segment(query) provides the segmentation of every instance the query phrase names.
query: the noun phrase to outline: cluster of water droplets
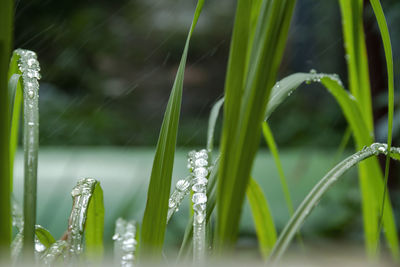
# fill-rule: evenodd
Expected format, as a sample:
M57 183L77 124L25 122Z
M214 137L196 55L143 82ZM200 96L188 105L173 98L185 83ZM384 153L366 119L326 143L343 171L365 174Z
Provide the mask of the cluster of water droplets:
M337 74L317 73L318 72L314 69L311 69L309 73L311 77L306 80L306 83L309 84L312 82L322 82L320 81L324 78L328 78L336 82L341 86L343 87L343 84L340 78Z
M64 260L66 256L66 252L68 248L68 244L67 241L63 240L59 240L55 242L42 254L41 259L42 263L46 266L53 266L60 257L63 261Z
M22 209L18 202L13 198L12 201L12 226L16 228L18 232L12 242L11 247L11 256L13 261L15 262L20 254L22 250L23 244L23 237L24 237L23 233L24 223L23 218ZM45 245L42 244L35 234L35 240L34 238L35 246L35 257L38 262L47 249ZM43 227L39 225L34 226L36 229L41 228L43 229Z
M85 178L81 179L73 189L71 193L73 200L73 204L68 226L68 236L69 252L71 256L78 255L82 253L83 249L83 238L84 228L87 217L87 212L89 204L90 199L94 191L95 186L97 182L95 179Z
M175 190L174 191L171 195L169 199L168 207L167 222L169 221L173 214L179 210L179 207L184 197L190 192L190 188L192 181L192 176L188 176L187 178L178 180L175 186Z
M130 267L134 266L135 254L137 242L135 238L136 234L136 221L127 221L119 217L116 222L115 229L115 234L113 235L114 245L114 256L116 263L123 267Z
M193 254L194 262L199 263L203 262L205 254L206 240L205 242L206 229L206 209L207 199L206 190L208 181L207 177L209 173L208 166L208 155L207 150L204 149L197 152L193 151L189 152L188 167L190 171L192 171L193 178L193 182L192 189L194 193L192 197L192 201L194 213L193 226Z

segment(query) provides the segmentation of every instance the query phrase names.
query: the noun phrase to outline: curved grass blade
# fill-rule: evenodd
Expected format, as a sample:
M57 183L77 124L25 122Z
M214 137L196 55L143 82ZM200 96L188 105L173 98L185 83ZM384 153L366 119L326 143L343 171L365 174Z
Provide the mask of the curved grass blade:
M261 131L261 125L268 101L270 92L276 77L285 45L288 30L295 2L291 0L284 1L263 1L258 18L252 48L243 47L236 52L246 60L247 49L251 49L248 70L242 67L248 64L239 65L236 74L246 78L233 87L232 83L233 79L230 72L232 57L236 55L231 52L225 91L225 108L221 152L221 163L218 182L218 207L216 231L216 246L218 254L226 249L231 249L236 241L242 205L255 155L258 148ZM237 39L247 37L246 42L248 42L248 35L242 36L235 35L236 31L243 27L247 33L250 29L248 1L240 0L238 5L232 42L232 48L236 42L243 42ZM245 22L247 27L242 26Z
M154 158L147 198L146 206L142 223L141 236L141 241L139 249L140 254L155 261L159 260L161 256L161 252L165 233L168 204L175 150L180 112L182 95L183 83L185 66L188 52L190 39L196 25L205 0L199 0L198 2L182 56L163 120Z
M99 227L104 225L103 218L104 220L104 209L101 204L102 200L102 191L96 180L89 178L84 178L79 181L73 189L71 193L73 200L72 210L69 218L67 236L67 240L69 248L68 253L72 261L78 260L83 251L83 238L88 216L89 206L92 205L91 215L93 219L97 219L97 222L91 221L89 225L89 240L89 247L92 246L88 251L97 252L102 251L102 228L100 231ZM97 199L92 202L92 198L95 193Z
M270 213L269 206L267 201L260 187L254 179L250 178L248 186L246 193L252 212L254 222L259 243L260 252L264 259L268 258L269 254L275 243L277 238L277 235L273 219Z
M313 71L310 73L299 73L293 74L281 80L273 87L269 105L266 114L266 120L279 104L283 102L291 93L295 89L304 82L321 82L334 97L340 106L347 120L352 132L358 150L362 149L364 146L372 143L373 138L364 119L356 99L343 88L340 80L337 75L317 73ZM376 253L376 248L378 223L377 221L379 208L377 204L383 197L381 189L383 185L383 176L378 162L376 158L371 158L359 165L360 175L360 186L361 186L365 233L366 237L366 244L370 256ZM384 211L383 219L383 224L385 228L385 235L387 239L394 257L397 258L399 248L396 229L391 204L386 195L387 207Z
M355 165L368 158L380 154L388 154L388 148L386 144L374 143L344 160L337 165L322 178L313 188L297 209L294 215L290 220L280 235L269 258L269 263L275 264L278 262L285 251L288 247L295 234L300 228L313 209L329 188L339 180L345 172ZM400 148L396 148L392 147L390 154L395 154L400 155Z
M1 2L0 15L0 98L0 180L0 253L5 256L4 260L9 259L10 251L12 227L11 210L11 185L9 149L10 127L9 100L9 96L7 88L7 75L11 53L12 41L14 5L14 0L6 0Z
M274 158L275 164L278 170L278 172L280 179L283 192L288 210L290 216L292 216L294 211L289 189L280 159L278 149L275 142L272 132L269 126L265 120L262 125L263 134L267 144Z
M213 149L214 137L215 127L219 114L221 108L224 102L224 98L222 98L216 102L213 106L210 113L208 125L207 142L207 149L210 153Z
M392 50L389 32L383 10L379 0L370 0L370 2L377 20L384 48L387 68L388 84L388 133L387 142L389 151L392 144L392 140L394 105L394 82L393 63L393 59ZM384 184L384 188L381 208L379 216L378 229L378 236L379 238L382 226L382 221L386 200L387 183L388 179L389 171L389 166L390 154L388 154L386 158L385 169ZM397 259L399 259L398 251L397 254ZM379 241L376 242L379 244Z
M102 259L104 249L103 246L104 220L104 212L103 191L101 187L99 182L97 182L94 187L92 195L89 201L89 204L87 212L87 217L85 227L85 245L87 258L92 262L100 262Z

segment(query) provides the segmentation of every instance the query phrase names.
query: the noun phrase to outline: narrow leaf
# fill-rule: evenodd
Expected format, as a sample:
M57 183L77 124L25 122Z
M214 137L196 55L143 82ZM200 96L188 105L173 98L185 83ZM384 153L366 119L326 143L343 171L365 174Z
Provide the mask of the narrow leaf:
M268 101L271 89L275 81L285 45L290 22L295 3L293 0L285 1L263 1L258 18L253 43L251 48L248 70L243 66L236 74L245 77L244 84L239 83L234 86L227 86L232 83L228 75L225 90L225 107L221 151L221 163L218 181L218 208L216 233L217 247L217 252L232 248L236 240L243 201L251 170L258 147L261 134L261 125ZM249 19L250 15L242 10L249 10L248 1L239 0L234 31L235 34L237 25L245 24L250 25ZM245 46L239 53L245 59L248 52ZM236 41L234 33L232 44Z
M0 97L0 177L0 250L6 259L9 258L11 241L11 194L10 190L11 186L9 151L9 137L10 131L9 127L10 123L9 106L9 97L7 87L7 74L11 52L12 45L13 15L14 13L13 0L5 0L1 2L0 15Z
M191 36L196 25L205 0L199 0L197 5L192 23L187 39L170 97L164 117L156 149L147 197L147 201L141 229L141 241L139 249L140 254L156 261L160 259L162 246L164 241L169 196L170 190L176 143L182 96L184 73L189 46Z
M103 191L98 181L94 188L94 190L90 199L88 208L87 213L87 217L85 227L85 231L86 253L87 257L92 261L99 262L102 258L104 249L103 246L104 219L104 214Z
M278 149L275 142L272 132L268 124L264 121L262 125L263 133L264 137L269 148L273 156L275 163L276 167L277 167L283 192L288 210L289 211L289 215L292 216L294 211L289 189L288 186L282 165L281 161L280 160Z
M257 236L259 241L259 248L262 255L265 260L268 256L276 241L277 237L276 231L273 219L270 213L269 206L267 201L263 194L262 190L255 180L251 178L248 185L246 194L250 205L253 217L254 224L256 229Z
M278 239L270 256L269 260L272 264L276 264L280 259L288 247L295 234L300 228L313 209L315 208L320 200L332 185L333 185L341 178L343 174L355 165L368 158L380 154L387 154L388 152L386 144L375 143L369 146L347 158L338 164L321 179L313 188L300 205L293 216L287 224ZM392 148L390 155L395 154L399 155L400 151L400 148Z

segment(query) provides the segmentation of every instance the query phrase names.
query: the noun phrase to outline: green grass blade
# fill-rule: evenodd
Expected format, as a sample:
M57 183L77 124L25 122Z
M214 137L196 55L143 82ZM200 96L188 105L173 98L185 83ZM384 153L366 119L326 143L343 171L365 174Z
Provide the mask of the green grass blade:
M261 134L261 125L268 101L270 90L274 83L285 45L288 30L295 1L263 1L258 19L247 71L243 66L235 66L239 75L246 78L244 84L239 83L232 87L233 78L230 74L231 62L229 65L225 93L225 110L222 136L221 157L221 162L218 185L218 192L217 196L218 208L216 234L216 247L218 252L232 247L236 240L242 205L255 155L257 151ZM234 29L234 34L231 47L235 47L235 42L241 42L235 34L236 30L243 27L242 24L249 25L248 1L238 1L237 13ZM242 49L238 49L239 57L246 58L247 52L246 46L242 44ZM247 35L239 37L245 38ZM247 73L244 77L243 73Z
M184 74L185 67L189 46L189 42L196 25L205 0L199 0L196 9L192 23L186 42L178 70L164 117L156 149L147 197L147 201L144 215L142 223L141 238L141 243L139 249L140 254L156 261L160 259L162 247L164 240L169 195L170 191L173 166L181 104Z
M9 130L10 121L9 112L9 97L7 88L8 84L7 76L12 46L13 13L13 0L6 0L1 2L0 15L0 96L0 176L0 252L2 259L8 259L10 256L11 232L11 194L10 190L11 186L9 154Z
M269 206L267 201L260 187L254 179L250 178L246 193L251 209L254 223L257 235L259 242L259 248L262 256L266 260L276 241L277 237L276 231L273 219L270 213Z
M343 174L355 165L368 158L380 154L380 153L385 154L388 152L386 144L375 143L368 147L367 147L342 161L324 176L313 188L300 205L293 216L283 230L278 239L270 256L269 261L274 264L277 263L289 245L295 234L300 228L313 209L328 190L333 185L341 178ZM400 148L392 148L391 153L400 155Z
M342 16L343 33L346 51L346 57L348 69L349 81L349 87L351 92L357 99L365 121L370 132L373 132L373 118L371 97L369 76L368 67L368 61L366 49L363 25L363 18L362 14L363 8L363 1L357 0L339 0Z
M393 63L393 59L392 50L389 32L385 17L383 11L382 7L379 0L370 0L370 2L377 20L384 48L387 68L388 84L388 135L387 142L389 150L392 144L393 117L394 111L394 82ZM382 219L386 201L387 179L388 181L389 169L389 165L390 155L387 155L386 160L385 169L384 186L384 190L381 209L379 217L378 235L380 235ZM391 252L398 255L398 252Z
M216 102L213 106L211 110L211 111L208 124L207 143L207 149L208 151L212 151L213 149L214 137L215 127L218 117L220 110L224 102L224 98L222 98Z
M379 234L377 230L379 228L378 223L378 218L380 209L379 204L383 199L387 202L386 207L383 211L383 215L382 219L385 230L385 235L390 247L392 254L395 259L399 259L399 248L396 225L394 219L393 210L388 196L383 196L382 188L384 187L382 171L376 158L372 158L360 163L359 168L360 173L359 178L361 188L365 238L367 252L370 257L375 257L377 252L376 248ZM372 143L372 137L368 134L368 129L366 124L362 119L361 111L355 107L356 100L351 98L338 83L328 78L323 78L322 83L332 94L336 99L341 107L344 114L349 124L352 129L357 149L359 150Z
M85 227L85 232L86 254L88 259L93 262L100 262L102 258L104 249L103 246L104 220L104 214L103 191L101 187L99 182L97 182L94 188L94 190L89 202L87 213L87 217Z
M340 106L347 120L352 132L358 150L362 149L365 145L371 144L373 140L363 116L358 101L343 88L341 83L337 76L329 74L297 73L289 76L281 80L273 87L269 103L266 114L266 120L275 109L280 104L300 85L304 82L319 81L325 86L334 97ZM383 199L383 195L380 189L383 188L383 177L377 159L371 158L359 165L360 175L360 183L362 198L365 237L368 254L372 255L376 253L376 248L378 223L377 221L379 208L377 204ZM387 208L385 208L382 219L385 230L386 239L390 245L393 256L397 259L399 250L397 235L391 203L387 201ZM385 196L386 201L390 200Z
M56 241L49 231L43 227L39 225L36 225L35 230L35 234L39 241L47 248L49 248L52 244L56 242Z
M274 158L275 164L277 168L282 188L286 203L288 210L290 216L292 216L294 211L293 204L292 200L291 199L290 193L287 182L282 165L279 155L278 149L275 142L272 132L268 124L264 121L262 125L263 134L266 142Z

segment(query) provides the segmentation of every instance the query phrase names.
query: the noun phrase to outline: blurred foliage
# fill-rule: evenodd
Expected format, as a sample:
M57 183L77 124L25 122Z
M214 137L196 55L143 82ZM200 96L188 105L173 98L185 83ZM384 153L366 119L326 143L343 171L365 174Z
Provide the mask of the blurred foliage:
M37 51L42 68L42 77L40 112L41 116L40 145L155 145L169 93L183 48L185 37L191 18L192 1L182 0L135 0L109 1L103 0L61 1L18 0L16 7L15 46ZM207 120L211 106L222 95L231 32L234 0L207 1L190 49L185 79L178 145L185 146L205 146L206 140ZM323 1L301 0L297 5L280 74L280 79L292 73L314 69L320 72L338 73L345 83L347 78L338 1ZM295 93L271 118L270 124L279 146L338 146L346 126L344 118L331 96L316 85L312 85L300 94ZM384 57L378 30L370 6L366 4L365 21L367 44L371 65L371 77L376 108L377 137L384 139L385 131L380 131L380 126L385 129L386 104L378 100L384 98L386 90ZM400 32L395 30L400 21L400 2L391 0L383 3L386 12L394 50L395 77L400 77L400 38ZM394 141L399 135L399 131L394 130ZM324 16L320 16L322 10L330 10ZM217 137L220 131L217 127Z

